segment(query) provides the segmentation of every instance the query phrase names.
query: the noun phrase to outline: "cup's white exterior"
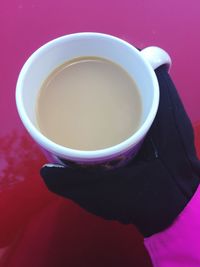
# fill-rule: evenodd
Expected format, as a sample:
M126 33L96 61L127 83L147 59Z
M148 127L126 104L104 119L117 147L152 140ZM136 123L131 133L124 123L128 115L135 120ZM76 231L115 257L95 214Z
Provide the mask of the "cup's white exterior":
M99 33L76 33L58 38L44 45L32 54L23 67L18 78L16 90L16 101L18 112L25 127L33 138L42 148L48 156L51 161L57 161L61 158L76 164L100 164L108 166L123 164L137 152L141 143L149 129L155 117L157 111L159 100L159 88L157 79L155 74L154 69L163 64L171 65L171 61L169 55L163 50L157 47L148 47L140 52L130 44L116 37ZM46 78L56 67L73 58L83 56L96 56L106 58L119 64L131 75L136 82L140 91L143 107L143 111L141 125L137 132L125 141L112 147L95 151L82 151L70 149L59 145L53 142L43 135L38 129L36 124L35 105L38 93L43 82Z

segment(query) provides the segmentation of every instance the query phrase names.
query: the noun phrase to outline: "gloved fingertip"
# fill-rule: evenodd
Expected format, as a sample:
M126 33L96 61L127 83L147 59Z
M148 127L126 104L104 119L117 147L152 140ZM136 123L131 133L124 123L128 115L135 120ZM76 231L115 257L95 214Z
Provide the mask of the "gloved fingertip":
M43 178L47 178L52 177L57 174L60 169L65 169L65 167L63 165L55 164L48 163L48 164L43 165L41 169L40 170L40 174Z

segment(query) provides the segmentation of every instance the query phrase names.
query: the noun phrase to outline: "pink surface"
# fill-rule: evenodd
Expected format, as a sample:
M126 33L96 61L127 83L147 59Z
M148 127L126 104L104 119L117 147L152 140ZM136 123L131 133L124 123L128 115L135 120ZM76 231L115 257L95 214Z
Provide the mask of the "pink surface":
M200 53L197 52L200 46L200 37L199 32L200 18L199 14L200 4L198 0L188 1L170 0L165 2L158 0L128 0L124 1L68 0L53 1L25 0L2 0L0 4L0 83L1 87L0 96L0 196L0 266L35 266L39 267L64 266L127 266L147 267L151 265L149 258L143 246L141 237L132 226L123 226L117 223L106 222L87 213L69 201L61 199L49 193L43 184L38 173L40 166L46 161L35 144L28 136L19 120L15 105L15 87L18 74L27 57L37 48L48 41L59 36L73 32L88 31L95 31L113 34L126 40L141 48L150 45L157 45L165 49L171 55L173 63L171 73L196 130L196 136L200 138L200 111L199 104L200 92L199 88L200 80L199 71ZM200 152L199 138L196 143Z
M200 267L200 256L199 252L200 248L200 230L200 218L199 214L200 200L200 188L199 186L193 197L182 213L178 216L174 223L169 228L162 232L145 239L145 244L152 258L153 266L156 267Z

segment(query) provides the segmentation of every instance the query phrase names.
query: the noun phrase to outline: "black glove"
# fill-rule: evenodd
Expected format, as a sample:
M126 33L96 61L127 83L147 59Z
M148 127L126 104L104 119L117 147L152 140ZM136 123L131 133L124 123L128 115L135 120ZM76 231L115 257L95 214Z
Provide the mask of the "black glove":
M164 65L155 71L159 82L160 90L160 102L157 115L151 128L146 137L141 149L137 155L127 166L112 170L106 171L101 170L97 171L91 171L62 167L58 165L52 166L45 165L41 170L41 175L49 190L64 197L71 199L88 211L109 220L116 220L126 224L135 224L144 236L149 236L164 229L171 224L176 217L184 208L193 195L199 183L200 169L200 164L197 158L194 143L194 137L191 123L186 113L172 81L166 69Z

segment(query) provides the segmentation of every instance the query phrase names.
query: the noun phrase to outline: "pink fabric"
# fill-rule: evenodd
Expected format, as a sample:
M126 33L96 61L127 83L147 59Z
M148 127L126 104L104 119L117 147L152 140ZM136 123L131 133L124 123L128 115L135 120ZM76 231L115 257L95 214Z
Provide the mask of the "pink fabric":
M200 186L199 186L193 197L183 211L169 228L144 240L145 245L151 257L154 267L200 267Z

